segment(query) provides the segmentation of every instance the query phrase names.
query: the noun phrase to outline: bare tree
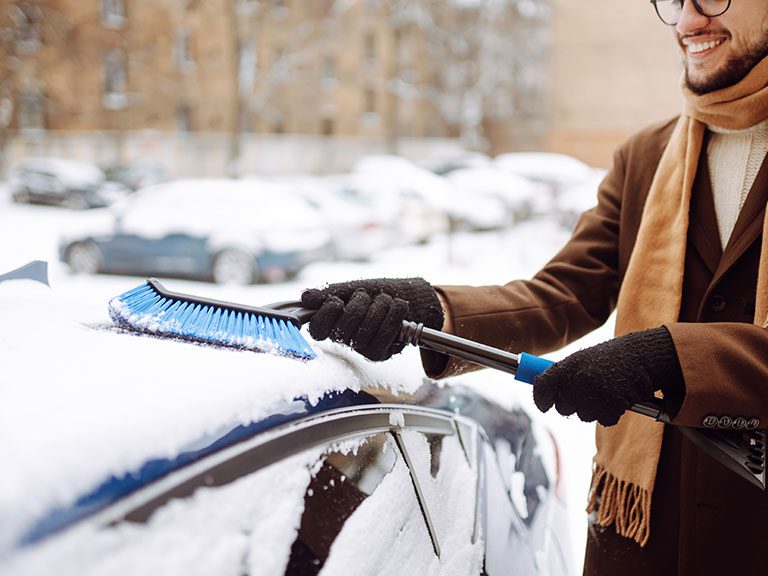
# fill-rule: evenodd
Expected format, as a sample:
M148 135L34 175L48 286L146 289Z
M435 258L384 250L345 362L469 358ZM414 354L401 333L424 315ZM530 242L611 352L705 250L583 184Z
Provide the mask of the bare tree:
M0 175L6 170L6 148L12 130L39 129L46 127L45 87L37 73L37 56L45 44L57 43L69 32L69 25L65 17L47 3L40 1L0 1Z

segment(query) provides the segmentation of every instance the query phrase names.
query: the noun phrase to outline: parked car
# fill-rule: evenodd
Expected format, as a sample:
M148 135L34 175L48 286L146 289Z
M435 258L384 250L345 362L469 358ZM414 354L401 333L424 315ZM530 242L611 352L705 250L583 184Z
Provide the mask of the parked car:
M515 174L547 185L555 196L563 188L583 183L592 175L593 168L576 158L563 154L544 152L514 152L497 155L494 160L494 166L502 171Z
M584 182L571 186L565 187L558 196L555 205L554 212L558 221L564 228L573 229L582 213L592 208L597 205L597 194L599 186L608 171L597 169L593 169L590 176Z
M221 283L244 284L282 279L295 275L306 263L330 258L331 252L331 235L318 211L296 196L287 193L278 185L245 181L213 180L181 180L144 188L115 207L116 215L112 231L62 239L59 246L59 257L74 273L110 273L193 278Z
M448 180L461 192L474 199L481 197L490 196L495 198L503 204L505 216L505 225L526 220L531 217L534 213L541 212L544 204L549 205L548 193L538 184L516 174L504 172L496 168L490 167L464 168L454 170L447 174Z
M169 180L168 174L164 167L158 162L148 159L141 159L126 163L118 163L106 165L103 169L108 182L116 183L123 186L130 191L135 191L148 186L165 182Z
M398 237L394 244L405 244L424 243L434 236L446 232L449 224L448 217L440 206L428 200L423 190L406 185L393 174L383 173L376 169L353 170L350 174L333 175L325 178L325 183L344 199L349 202L367 207L380 217L390 226L394 226L398 231Z
M378 252L401 243L400 231L401 225L400 221L386 210L381 210L379 204L363 194L348 194L345 187L346 176L334 176L285 175L272 177L267 180L279 183L286 187L286 193L296 194L321 212L331 233L333 245L333 257L338 260L355 261L367 261ZM265 177L256 177L262 181Z
M417 165L404 157L389 155L369 155L361 158L354 164L353 173L358 177L364 176L382 187L386 186L404 196L410 197L437 212L442 213L449 226L455 229L482 230L490 230L503 227L506 221L504 204L496 197L477 194L471 197L457 189L449 180Z
M0 575L162 574L303 575L307 574L568 575L569 549L557 446L551 435L521 407L506 409L456 381L441 386L426 381L401 358L373 365L331 343L318 348L318 357L310 361L126 335L97 322L85 325L72 311L79 308L50 288L21 281L0 283L0 301L4 317L0 332L5 372L16 376L0 380L4 419L0 431L4 469L0 492ZM40 364L41 336L57 344L45 347L46 362Z
M439 175L444 176L454 171L464 169L487 168L493 163L491 157L479 152L466 151L462 153L449 154L445 155L437 155L419 163L424 167Z
M87 163L73 160L56 158L27 158L12 169L9 179L12 201L20 203L32 203L53 205L76 209L84 209L108 206L119 197L120 192L105 186L105 175L97 166Z

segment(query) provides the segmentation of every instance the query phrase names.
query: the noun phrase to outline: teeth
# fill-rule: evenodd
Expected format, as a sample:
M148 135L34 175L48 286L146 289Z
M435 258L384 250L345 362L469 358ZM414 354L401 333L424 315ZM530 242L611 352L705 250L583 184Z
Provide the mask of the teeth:
M712 48L722 43L722 40L718 40L716 41L712 41L700 43L692 43L688 45L688 51L694 54L699 53Z

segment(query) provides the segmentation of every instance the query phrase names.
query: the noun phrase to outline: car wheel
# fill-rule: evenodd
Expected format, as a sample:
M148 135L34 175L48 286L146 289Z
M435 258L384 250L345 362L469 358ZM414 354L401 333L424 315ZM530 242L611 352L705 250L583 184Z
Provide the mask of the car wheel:
M100 271L103 263L103 257L99 248L92 242L77 242L69 247L66 253L66 262L72 271L77 274L85 273L92 274Z
M12 198L13 202L18 203L30 203L30 198L29 193L25 189L15 190L12 194Z
M81 196L77 194L69 194L62 200L62 205L67 208L77 210L84 210L89 208L88 202Z
M212 267L212 279L218 284L224 284L247 285L252 283L257 277L257 272L256 265L251 255L245 252L238 250L224 250L215 257Z

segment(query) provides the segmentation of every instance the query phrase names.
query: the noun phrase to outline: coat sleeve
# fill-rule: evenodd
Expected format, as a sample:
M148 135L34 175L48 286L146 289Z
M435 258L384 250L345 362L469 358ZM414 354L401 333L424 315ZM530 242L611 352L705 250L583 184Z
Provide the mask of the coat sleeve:
M675 345L685 381L685 395L672 423L700 427L705 426L705 418L713 416L734 420L738 418L749 420L756 419L755 426L765 429L768 422L768 330L752 324L738 323L675 323L667 325Z
M613 166L599 187L597 206L582 215L571 238L561 251L530 280L517 280L504 285L486 286L436 286L447 307L446 314L450 317L453 331L456 335L515 353L523 351L533 354L540 354L561 348L604 323L615 307L619 284L619 230L622 217L622 192L625 185L625 159L622 148L614 156ZM441 378L476 369L476 366L432 352L422 351L422 359L425 371L430 377Z

